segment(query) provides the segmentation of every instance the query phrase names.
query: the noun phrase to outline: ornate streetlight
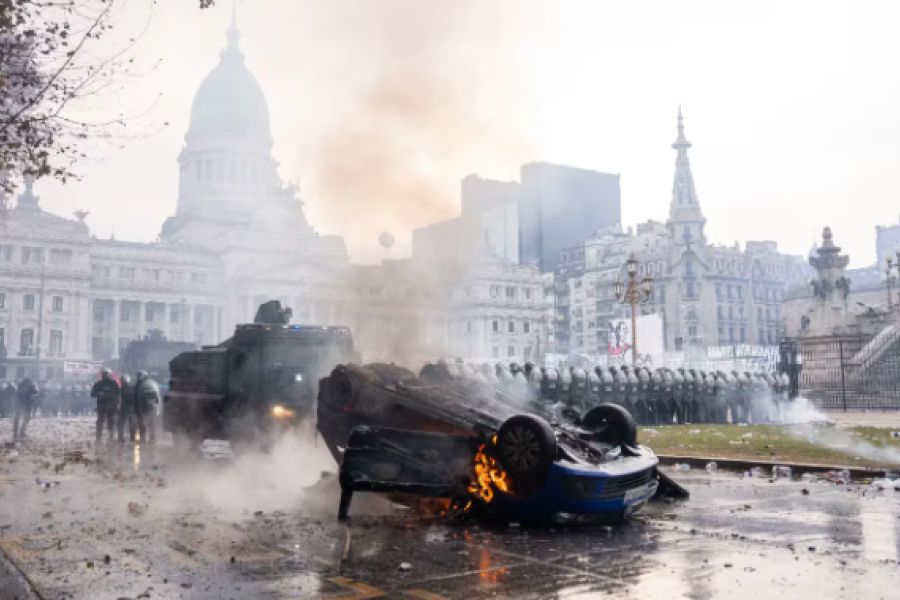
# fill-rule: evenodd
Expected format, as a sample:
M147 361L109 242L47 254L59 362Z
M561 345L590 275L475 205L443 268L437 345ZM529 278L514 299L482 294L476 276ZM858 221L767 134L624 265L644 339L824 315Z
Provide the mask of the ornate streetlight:
M638 262L632 254L626 262L628 277L627 284L617 278L614 287L615 297L620 304L630 304L631 308L632 326L632 365L636 366L637 355L636 336L636 305L650 301L653 289L653 279L647 275L640 282L637 280Z
M888 311L892 310L891 288L892 286L892 272L895 268L900 275L900 249L895 251L897 263L894 263L894 257L891 252L887 252L885 256L886 264L886 285L888 300ZM898 307L900 307L900 292L898 292Z

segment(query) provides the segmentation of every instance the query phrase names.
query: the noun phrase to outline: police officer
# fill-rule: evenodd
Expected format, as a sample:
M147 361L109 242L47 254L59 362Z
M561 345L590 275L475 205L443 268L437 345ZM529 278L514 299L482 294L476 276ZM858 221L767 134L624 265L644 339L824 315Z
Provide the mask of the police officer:
M136 427L136 421L134 413L135 409L135 389L130 376L126 374L120 378L120 401L117 416L117 420L118 440L120 444L125 442L124 432L126 421L129 428L129 441L135 441Z
M587 370L588 382L588 395L587 406L590 408L597 406L602 403L602 389L603 383L600 376L595 369L590 368Z
M110 442L114 439L114 423L120 400L120 391L119 384L112 377L111 369L103 368L101 372L101 379L95 382L90 393L91 398L96 398L97 402L96 443L101 442L104 422L106 422Z
M725 372L720 370L716 373L715 382L715 422L721 424L728 424L728 410L731 403L732 386L729 377Z
M769 410L768 387L764 379L760 373L753 373L747 372L746 375L750 382L750 395L749 404L750 418L754 424L761 424L769 422Z
M636 376L638 380L638 390L633 407L633 416L637 424L646 424L649 420L650 408L650 401L651 373L647 367L638 367L636 370Z
M145 370L137 373L135 388L135 411L141 440L152 444L156 442L156 411L161 402L161 396L159 388L155 381L151 380Z
M14 407L16 396L16 386L11 382L7 382L0 392L0 418L6 418L14 413Z
M663 393L663 375L660 369L656 369L651 375L650 392L648 404L648 413L646 419L646 423L658 423L662 413Z
M13 426L14 442L20 442L24 440L27 426L32 416L39 392L38 388L29 377L25 377L19 385L17 390L16 401L16 407ZM18 427L21 420L21 428Z

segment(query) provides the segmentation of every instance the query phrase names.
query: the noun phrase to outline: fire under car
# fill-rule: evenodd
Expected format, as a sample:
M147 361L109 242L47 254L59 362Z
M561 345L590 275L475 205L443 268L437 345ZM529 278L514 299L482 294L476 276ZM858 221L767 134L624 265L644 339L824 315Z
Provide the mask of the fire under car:
M398 499L422 497L441 499L446 512L489 517L509 521L544 523L606 523L619 521L639 510L654 496L687 497L686 491L657 470L658 459L650 449L637 443L635 423L626 409L613 403L594 406L582 414L562 404L547 406L485 384L455 376L443 365L427 365L418 376L396 365L372 364L364 366L340 365L320 381L317 427L340 468L339 477L342 493L338 518L347 518L354 492L378 492Z

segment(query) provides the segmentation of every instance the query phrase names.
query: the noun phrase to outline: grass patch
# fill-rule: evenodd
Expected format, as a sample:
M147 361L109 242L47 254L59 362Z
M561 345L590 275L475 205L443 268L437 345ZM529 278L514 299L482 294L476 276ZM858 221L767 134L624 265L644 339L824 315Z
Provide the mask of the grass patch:
M660 454L703 457L714 457L777 462L789 462L857 467L900 467L900 439L893 438L890 430L872 427L833 427L813 425L700 425L638 426L638 440Z

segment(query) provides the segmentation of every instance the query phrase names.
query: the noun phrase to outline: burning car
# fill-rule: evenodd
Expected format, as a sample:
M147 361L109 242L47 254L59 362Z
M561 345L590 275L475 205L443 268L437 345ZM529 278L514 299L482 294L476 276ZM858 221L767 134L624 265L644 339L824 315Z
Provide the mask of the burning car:
M613 403L596 406L581 414L563 404L551 405L528 401L526 387L521 396L463 374L449 365L427 365L418 376L395 365L373 364L364 366L340 365L320 381L317 426L339 467L342 494L339 518L347 517L354 492L363 491L444 499L447 510L478 513L513 521L571 523L617 522L641 508L652 497L659 494L686 495L683 490L657 471L658 459L649 448L637 444L635 423L626 409Z

